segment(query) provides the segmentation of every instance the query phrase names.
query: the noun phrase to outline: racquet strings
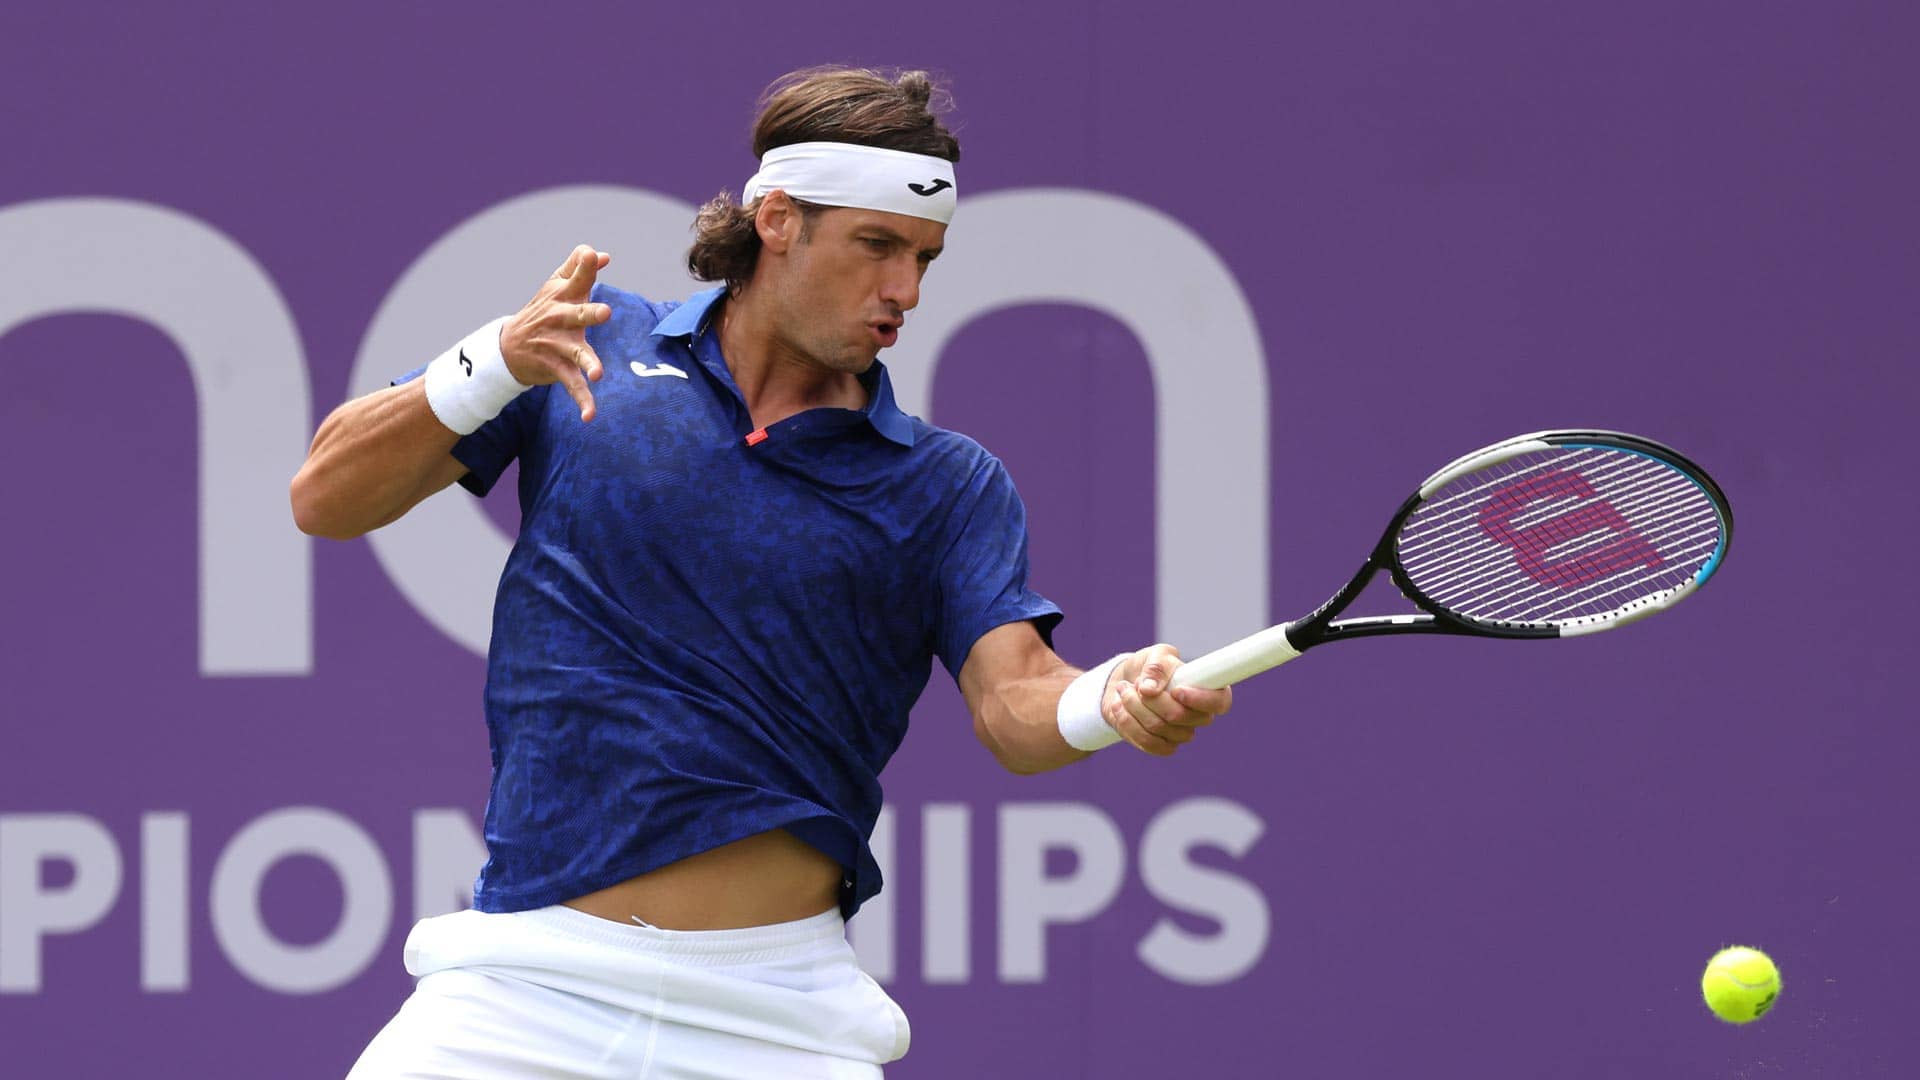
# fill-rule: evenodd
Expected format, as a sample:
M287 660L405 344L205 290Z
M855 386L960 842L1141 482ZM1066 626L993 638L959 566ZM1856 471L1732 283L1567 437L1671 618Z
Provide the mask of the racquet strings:
M1549 626L1601 617L1698 582L1722 546L1724 525L1717 504L1700 482L1674 465L1642 453L1604 446L1559 446L1522 454L1457 478L1435 491L1407 517L1396 539L1396 554L1411 583L1434 604L1469 619L1508 624Z

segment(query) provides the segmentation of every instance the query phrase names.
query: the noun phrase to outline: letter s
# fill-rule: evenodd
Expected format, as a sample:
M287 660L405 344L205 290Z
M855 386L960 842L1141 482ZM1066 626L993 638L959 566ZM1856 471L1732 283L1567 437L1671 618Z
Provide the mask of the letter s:
M1196 845L1216 846L1242 858L1264 831L1262 819L1238 803L1227 799L1198 797L1172 804L1154 816L1141 840L1141 877L1149 892L1168 905L1218 921L1221 931L1211 936L1195 935L1163 917L1141 941L1136 953L1148 967L1177 982L1199 985L1221 984L1243 976L1263 956L1269 939L1270 915L1263 892L1242 878L1195 864L1187 856Z

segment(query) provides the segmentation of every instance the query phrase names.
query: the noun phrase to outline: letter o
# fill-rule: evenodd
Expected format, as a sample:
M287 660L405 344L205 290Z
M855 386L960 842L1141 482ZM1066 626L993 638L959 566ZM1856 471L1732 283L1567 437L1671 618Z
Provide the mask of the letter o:
M319 993L348 983L366 968L385 941L393 912L392 882L378 845L356 823L333 811L311 807L282 809L263 816L242 829L221 854L213 873L210 901L214 935L232 965L259 985L288 994ZM311 945L290 945L277 939L266 925L259 904L260 889L267 872L285 857L305 854L327 863L342 883L343 907L338 923L324 939Z

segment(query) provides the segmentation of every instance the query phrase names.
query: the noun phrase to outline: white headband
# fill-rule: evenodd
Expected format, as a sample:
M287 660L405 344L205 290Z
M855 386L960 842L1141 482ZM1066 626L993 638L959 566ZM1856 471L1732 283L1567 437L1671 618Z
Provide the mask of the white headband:
M942 158L882 148L838 142L807 142L773 148L761 159L759 171L744 185L743 201L748 204L763 194L779 188L795 199L831 206L860 208L902 214L947 224L951 221L957 202L952 163Z

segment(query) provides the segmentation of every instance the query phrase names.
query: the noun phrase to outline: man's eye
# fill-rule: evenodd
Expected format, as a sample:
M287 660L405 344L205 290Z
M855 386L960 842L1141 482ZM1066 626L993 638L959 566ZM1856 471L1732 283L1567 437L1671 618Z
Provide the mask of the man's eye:
M889 250L891 246L890 242L884 239L876 238L862 238L861 242L870 250L877 253Z

